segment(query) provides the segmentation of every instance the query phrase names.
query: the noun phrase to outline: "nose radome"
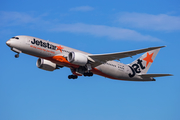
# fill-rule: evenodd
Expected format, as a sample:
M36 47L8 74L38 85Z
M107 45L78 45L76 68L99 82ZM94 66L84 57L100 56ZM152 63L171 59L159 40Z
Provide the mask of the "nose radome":
M10 41L9 39L6 43L9 47L10 45Z

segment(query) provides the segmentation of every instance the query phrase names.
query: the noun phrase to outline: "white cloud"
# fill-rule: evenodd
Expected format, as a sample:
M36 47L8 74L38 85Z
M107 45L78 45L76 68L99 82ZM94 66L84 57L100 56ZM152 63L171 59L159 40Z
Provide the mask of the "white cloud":
M8 26L21 25L30 23L34 23L38 21L39 18L35 18L30 15L25 13L13 12L9 12L1 11L0 14L1 18L0 16L0 26Z
M118 21L121 23L130 27L140 28L145 29L154 30L167 31L180 30L180 16L171 16L164 14L155 15L142 13L130 13L126 12L128 13L121 13L118 17Z
M75 24L60 24L55 27L57 28L53 28L52 31L63 32L81 33L85 33L97 36L104 37L108 37L112 39L121 40L125 40L142 41L161 41L160 39L147 35L143 35L133 30L120 28L107 26L101 25L91 25L79 23Z
M0 24L1 27L5 27L9 29L8 27L14 26L18 26L22 25L31 28L35 29L34 28L42 30L50 31L63 32L80 33L89 34L95 36L103 37L107 37L111 39L120 40L143 41L160 41L160 39L147 35L143 35L133 30L115 27L108 26L102 25L95 25L79 23L73 24L64 24L57 22L59 21L54 22L54 20L45 20L44 16L42 15L35 17L32 15L24 13L14 12L0 12L1 17L0 18L1 23Z
M81 6L79 7L71 8L70 11L82 11L83 12L90 11L94 10L94 8L89 6Z

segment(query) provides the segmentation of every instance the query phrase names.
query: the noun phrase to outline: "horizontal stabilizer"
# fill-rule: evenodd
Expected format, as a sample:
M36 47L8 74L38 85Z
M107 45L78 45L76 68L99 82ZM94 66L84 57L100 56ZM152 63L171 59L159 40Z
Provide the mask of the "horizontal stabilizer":
M145 77L149 77L147 78L153 77L157 77L170 76L174 76L171 74L138 74L138 76Z

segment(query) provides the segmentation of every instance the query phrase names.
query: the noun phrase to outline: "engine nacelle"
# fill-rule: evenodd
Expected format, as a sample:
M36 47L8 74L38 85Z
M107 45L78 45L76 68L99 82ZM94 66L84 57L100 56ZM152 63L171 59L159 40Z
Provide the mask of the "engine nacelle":
M58 66L54 63L50 61L43 59L39 58L36 63L36 66L41 69L49 71L54 71L57 67Z
M68 55L67 60L71 63L82 66L85 66L87 64L88 60L87 56L81 53L77 52L70 52Z

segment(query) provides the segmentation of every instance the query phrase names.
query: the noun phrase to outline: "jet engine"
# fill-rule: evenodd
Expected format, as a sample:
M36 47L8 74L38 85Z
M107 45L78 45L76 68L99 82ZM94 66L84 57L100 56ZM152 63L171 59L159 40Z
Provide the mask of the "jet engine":
M67 60L71 63L82 66L84 66L88 63L88 59L86 55L78 52L70 52L68 55Z
M53 70L57 69L57 65L54 63L50 61L43 59L39 58L36 63L36 66L41 69L49 71L55 71Z

